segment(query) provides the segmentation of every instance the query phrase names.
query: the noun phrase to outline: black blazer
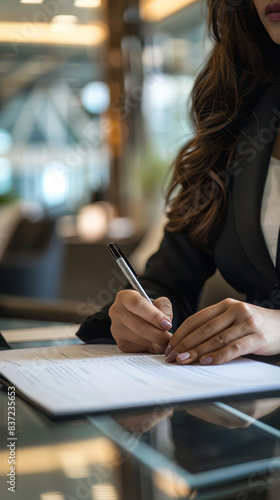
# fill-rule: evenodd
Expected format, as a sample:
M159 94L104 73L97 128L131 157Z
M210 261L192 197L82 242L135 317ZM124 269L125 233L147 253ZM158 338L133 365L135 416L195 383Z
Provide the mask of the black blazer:
M280 309L280 243L277 250L277 263L275 267L272 261L261 230L260 216L263 192L271 155L280 120L280 84L270 84L260 96L252 114L240 132L238 137L235 158L228 177L228 193L227 206L220 229L212 238L211 254L204 251L193 244L184 233L171 233L166 231L159 249L148 261L144 275L140 280L151 297L166 296L172 301L174 313L173 328L175 330L187 317L195 312L202 288L206 280L218 269L229 284L239 291L246 294L247 301L267 308ZM82 324L76 335L86 342L94 342L101 338L112 341L110 330L110 319L107 314L109 305L102 311L91 316Z

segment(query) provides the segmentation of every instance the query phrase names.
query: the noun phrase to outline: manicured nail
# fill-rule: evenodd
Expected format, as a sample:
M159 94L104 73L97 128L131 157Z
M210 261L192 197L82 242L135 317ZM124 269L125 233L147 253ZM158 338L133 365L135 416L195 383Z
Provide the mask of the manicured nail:
M200 359L200 363L203 365L207 365L212 363L213 360L212 357L208 356L209 357L202 358Z
M169 344L166 349L165 352L165 356L168 356L170 352L171 352L173 348L171 344Z
M170 354L167 357L165 361L168 363L173 363L176 359L176 357L178 353L172 350Z
M172 326L171 322L165 319L163 321L162 319L161 326L164 330L169 330L173 327Z
M187 353L182 353L178 354L178 356L177 357L181 360L179 361L184 361L188 359L190 356L190 354L186 352Z

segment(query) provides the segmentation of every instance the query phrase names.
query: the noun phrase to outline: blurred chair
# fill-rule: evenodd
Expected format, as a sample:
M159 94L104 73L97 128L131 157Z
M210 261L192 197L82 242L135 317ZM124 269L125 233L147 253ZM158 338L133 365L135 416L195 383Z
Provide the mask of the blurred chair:
M11 239L17 226L22 217L21 205L16 202L14 203L6 204L0 207L0 262L4 254Z
M45 299L40 299L32 297L27 297L12 295L0 295L0 318L9 318L28 319L40 321L72 323L79 324L83 322L88 315L92 314L98 310L98 307L91 304L91 309L81 308L80 301L69 301Z
M3 231L6 235L5 244L0 259L0 317L7 317L81 323L88 316L98 310L100 306L112 299L114 293L124 285L124 277L112 259L106 248L106 240L95 242L83 241L76 236L71 237L59 236L56 225L56 221L35 213L29 215L18 206L11 218L2 225ZM120 244L128 257L139 243L140 236L122 239ZM1 209L0 211L0 234L1 234Z
M59 291L61 276L63 253L63 246L56 234L55 227L55 221L46 217L33 220L23 215L19 216L3 252L0 261L0 294L20 295L34 297L55 298L59 296Z
M112 300L114 292L116 293L125 284L125 279L118 267L107 250L106 245L110 240L106 240L92 243L83 241L74 237L66 240L65 245L65 253L61 292L61 298L64 300L79 300L83 301L88 300L92 302L96 301L101 305ZM122 249L124 254L129 258L134 249L139 245L140 237L136 236L134 238L117 241Z

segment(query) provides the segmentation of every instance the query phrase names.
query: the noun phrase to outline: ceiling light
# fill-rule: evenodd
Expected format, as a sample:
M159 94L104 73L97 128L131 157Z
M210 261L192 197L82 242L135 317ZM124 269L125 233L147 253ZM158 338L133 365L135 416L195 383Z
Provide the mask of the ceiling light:
M75 24L79 21L78 20L77 16L71 15L57 15L53 17L51 21L52 23L65 24Z
M44 0L20 0L20 3L29 4L39 4L43 3Z
M51 30L56 32L63 33L67 32L72 31L74 30L74 26L77 24L78 20L79 19L75 16L71 15L57 15L52 18L51 23L52 25Z
M50 162L43 167L42 183L41 187L43 198L46 204L50 206L55 206L66 202L67 196L69 189L69 177L67 174L68 170L66 165L60 164L57 162Z
M87 25L79 24L69 25L61 23L37 23L33 27L32 32L26 31L25 23L17 22L0 22L0 43L9 43L17 53L21 44L42 45L56 45L93 46L104 42L108 35L108 27L102 22ZM57 28L65 26L68 28L62 32Z
M74 0L74 5L75 7L84 8L96 8L101 6L101 0Z
M107 111L110 105L110 91L108 86L106 82L101 82L95 81L97 82L90 82L84 86L81 92L81 100L84 107L88 112L92 113L99 114L103 113Z
M172 0L172 2L169 0L141 0L140 9L140 13L141 17L144 21L153 22L161 21L163 19L175 13L181 9L193 3L197 0Z

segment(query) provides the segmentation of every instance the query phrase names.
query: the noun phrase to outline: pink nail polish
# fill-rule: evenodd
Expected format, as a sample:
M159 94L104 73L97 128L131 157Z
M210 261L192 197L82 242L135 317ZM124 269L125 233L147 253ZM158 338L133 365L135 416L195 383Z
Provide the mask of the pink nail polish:
M169 344L166 349L165 352L165 356L168 356L172 350L173 349L171 344Z
M190 359L190 354L186 352L187 353L182 353L178 354L178 358L182 361L184 361L188 359L189 357Z
M213 360L212 357L209 356L201 359L200 358L200 363L203 365L207 365L211 364Z
M172 363L176 360L177 352L176 352L172 350L170 354L167 356L166 361L168 363Z
M161 325L163 329L164 327L164 330L169 330L173 327L172 326L171 322L165 319L163 321L162 319Z

